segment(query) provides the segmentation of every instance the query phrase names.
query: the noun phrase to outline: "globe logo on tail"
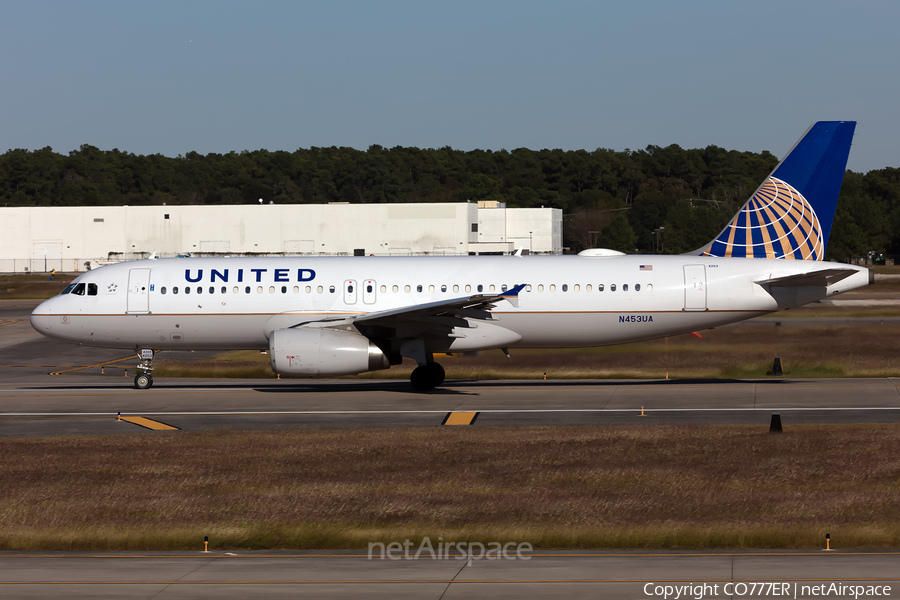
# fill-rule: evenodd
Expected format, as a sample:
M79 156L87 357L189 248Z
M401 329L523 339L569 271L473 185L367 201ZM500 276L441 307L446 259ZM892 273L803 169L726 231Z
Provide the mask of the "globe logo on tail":
M772 258L807 260L822 260L824 252L820 223L814 210L805 198L792 185L774 177L769 177L713 242L702 251L701 256Z

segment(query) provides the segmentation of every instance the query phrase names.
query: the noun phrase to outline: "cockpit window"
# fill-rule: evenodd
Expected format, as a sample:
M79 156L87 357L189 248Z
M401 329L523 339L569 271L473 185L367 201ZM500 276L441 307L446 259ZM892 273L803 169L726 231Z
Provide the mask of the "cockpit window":
M98 293L98 285L95 283L88 283L87 286L87 295L92 296L96 296Z
M74 288L75 288L77 284L71 283L61 292L60 296L61 295L63 295L71 293Z
M83 283L79 283L75 285L75 286L71 291L72 294L82 296L85 294L85 284Z

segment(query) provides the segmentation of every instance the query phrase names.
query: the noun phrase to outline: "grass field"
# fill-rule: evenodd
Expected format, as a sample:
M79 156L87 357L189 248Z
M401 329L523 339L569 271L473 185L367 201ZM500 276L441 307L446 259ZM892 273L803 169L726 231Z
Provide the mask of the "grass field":
M49 280L50 274L12 274L0 275L0 299L44 299L52 297L60 293L77 274L57 273L53 280Z
M365 548L368 542L442 537L447 541L527 541L539 548L819 548L827 531L838 548L900 546L900 456L896 451L900 425L786 426L785 434L769 434L764 427L672 427L660 426L497 428L434 428L183 433L0 441L0 550L196 550L208 535L214 548Z

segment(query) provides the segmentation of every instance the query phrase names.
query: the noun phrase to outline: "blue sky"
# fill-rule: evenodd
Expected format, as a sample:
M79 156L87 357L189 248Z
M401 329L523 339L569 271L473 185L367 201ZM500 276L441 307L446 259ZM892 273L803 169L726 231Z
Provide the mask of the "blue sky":
M398 146L478 148L641 149L651 144L769 151L781 157L814 120L859 120L849 165L855 172L900 165L900 76L900 3L895 0L755 2L673 2L395 1L239 2L181 1L128 2L4 0L0 12L0 149L50 147L64 154L84 144L142 154L170 155L264 149L289 151L309 146Z

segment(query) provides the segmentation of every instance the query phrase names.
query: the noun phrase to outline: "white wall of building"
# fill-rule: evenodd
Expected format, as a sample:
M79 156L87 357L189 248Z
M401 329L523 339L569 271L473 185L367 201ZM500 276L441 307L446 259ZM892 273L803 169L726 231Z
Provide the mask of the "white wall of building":
M374 255L465 254L482 251L507 251L509 236L517 237L515 247L528 247L529 230L534 252L561 253L561 211L554 209L479 209L476 203L408 204L246 205L204 206L31 207L0 208L0 272L44 271L53 268L66 271L84 270L84 263L137 258L155 252L160 257L186 253L352 255L356 249ZM489 229L490 242L504 242L503 246L479 249L483 227ZM553 229L558 215L559 229Z
M470 247L470 251L496 252L494 251L512 252L520 248L526 249L533 253L562 254L562 210L546 208L522 209L508 209L501 205L497 207L478 208L478 246Z

